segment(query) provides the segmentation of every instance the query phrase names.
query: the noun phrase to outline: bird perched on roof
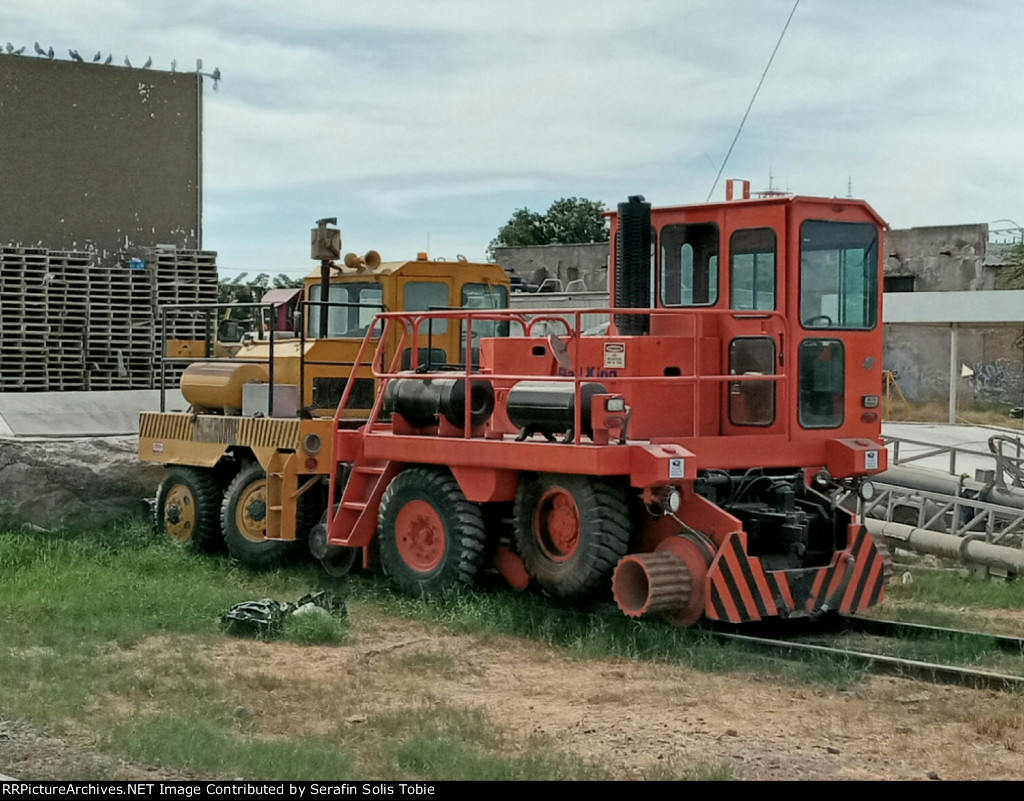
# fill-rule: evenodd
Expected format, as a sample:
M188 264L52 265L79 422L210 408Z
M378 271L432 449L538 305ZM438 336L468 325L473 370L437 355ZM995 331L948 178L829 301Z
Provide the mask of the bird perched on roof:
M13 53L14 49L14 47L12 43L8 42L6 44L6 50L8 54L9 54Z
M34 49L36 54L40 56L46 55L46 51L42 49L37 40L34 44Z
M112 54L109 54L102 64L106 65L110 65L112 62L113 57Z
M177 67L176 59L172 59L171 64L171 72L174 73L176 72L176 65Z
M15 50L14 49L13 55L19 56L24 53L25 49L27 49L23 46L19 48Z
M51 46L48 51L47 54L48 59L53 60L55 55L55 53L53 47Z
M69 49L69 54L72 59L80 63L84 61L84 60L77 51L73 49Z
M97 51L97 52L92 59L93 62L99 62L102 56L102 52L101 51Z
M151 67L152 65L152 59L151 57L147 57L147 59L143 65L142 69L147 69Z
M133 66L131 64L128 56L126 56L124 60L124 66L129 67Z

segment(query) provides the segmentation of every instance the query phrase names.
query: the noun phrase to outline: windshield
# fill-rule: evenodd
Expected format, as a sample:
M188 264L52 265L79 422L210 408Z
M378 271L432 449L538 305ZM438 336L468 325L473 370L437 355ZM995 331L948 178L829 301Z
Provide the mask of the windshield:
M332 302L356 304L361 306L341 307L330 307L328 315L328 337L364 337L375 316L383 310L383 289L380 282L365 282L331 283L328 301ZM309 306L307 335L314 338L319 336L321 307ZM319 301L321 297L321 285L315 284L310 288L309 297L310 301Z
M808 328L847 329L872 329L877 322L878 288L878 229L874 224L815 221L805 221L801 229L801 282L800 315L802 324Z

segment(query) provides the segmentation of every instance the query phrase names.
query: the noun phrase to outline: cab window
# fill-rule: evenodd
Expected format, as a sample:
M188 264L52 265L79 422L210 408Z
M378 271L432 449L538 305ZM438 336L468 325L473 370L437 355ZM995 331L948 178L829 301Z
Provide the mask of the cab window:
M462 308L472 310L495 310L508 308L508 293L506 287L475 283L464 285L462 291ZM472 361L474 365L479 363L480 339L501 336L509 336L509 320L504 320L474 320L472 327ZM468 334L468 329L462 334L461 359L465 363L466 355L466 338Z
M486 284L464 284L462 292L462 305L463 309L488 310L508 309L508 290L502 286L493 286ZM474 338L479 337L508 336L508 321L484 320L475 320L473 327Z
M717 225L710 223L668 225L661 229L661 294L663 306L713 306L718 300L719 231Z
M407 311L424 311L450 308L449 285L440 282L412 281L405 284L403 299L403 308ZM422 323L420 327L420 336L425 336L428 331L434 335L445 334L448 329L448 318L432 319L428 327L427 322Z
M850 223L830 221L805 221L801 227L801 270L800 317L804 328L847 329L873 329L877 321L878 285L878 227L869 223Z
M730 239L730 261L731 267L730 290L730 307L735 310L774 310L776 306L776 234L771 228L737 230Z

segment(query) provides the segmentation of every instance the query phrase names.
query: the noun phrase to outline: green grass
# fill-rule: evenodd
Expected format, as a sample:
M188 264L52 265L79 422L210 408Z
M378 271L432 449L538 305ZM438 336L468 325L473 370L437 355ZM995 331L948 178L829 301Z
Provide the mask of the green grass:
M763 654L738 644L718 640L699 628L681 629L655 618L634 620L624 616L609 602L574 606L534 593L516 593L511 591L467 592L432 598L409 598L393 592L385 583L358 579L353 582L353 596L413 620L443 625L452 632L480 636L513 636L541 642L574 659L626 659L679 665L705 672L735 672L745 675L846 691L871 675L866 668L829 659L811 659L804 661L766 659Z
M180 715L158 714L116 725L106 735L104 745L110 750L139 763L168 768L198 776L218 775L257 780L307 780L314 777L321 780L343 780L353 778L355 760L352 754L341 751L328 738L309 738L288 742L261 740L230 730L230 724Z
M323 576L312 564L252 575L222 558L193 556L138 526L85 535L0 535L0 716L25 721L51 734L84 740L99 753L175 777L297 779L617 779L611 768L579 758L539 735L519 744L483 711L414 696L396 699L397 708L352 717L361 700L358 683L342 681L345 697L324 697L319 729L281 712L296 700L288 671L277 667L228 675L215 654L226 637L220 615L237 602L268 597L290 601L318 588ZM329 647L375 636L371 620L395 616L428 621L456 631L527 636L551 643L580 658L617 654L664 654L664 639L694 642L693 635L669 629L653 638L627 620L550 607L543 599L506 593L467 594L424 603L393 595L378 578L347 581L348 603L364 626L356 633L350 620L318 614L287 618L281 638L303 646ZM468 670L441 646L396 655L386 664L411 675L461 676ZM735 778L726 765L697 763L658 766L658 778ZM246 648L266 647L256 640ZM307 694L327 691L306 687Z
M909 584L902 584L897 576L886 592L895 601L926 605L940 605L944 608L969 607L997 610L1024 610L1024 593L1019 582L985 578L970 574L965 576L955 571L921 570L911 570L913 581ZM946 612L949 616L955 618L957 613ZM934 625L947 625L942 622Z
M317 611L309 614L293 615L286 619L281 636L284 640L303 645L341 645L347 641L349 633L347 622L326 612Z

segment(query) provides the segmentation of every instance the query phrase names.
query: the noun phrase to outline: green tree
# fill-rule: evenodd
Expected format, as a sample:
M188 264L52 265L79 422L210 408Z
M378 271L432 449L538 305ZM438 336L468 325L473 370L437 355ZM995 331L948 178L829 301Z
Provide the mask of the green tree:
M602 217L605 207L602 202L573 197L556 200L548 210L545 219L551 243L568 244L606 242L609 238L609 231L606 219Z
M583 198L570 197L554 201L544 215L525 208L517 209L507 223L499 229L498 233L487 248L492 255L495 248L504 247L519 247L550 244L576 244L608 241L609 231L606 220L602 215L605 210L604 203Z

